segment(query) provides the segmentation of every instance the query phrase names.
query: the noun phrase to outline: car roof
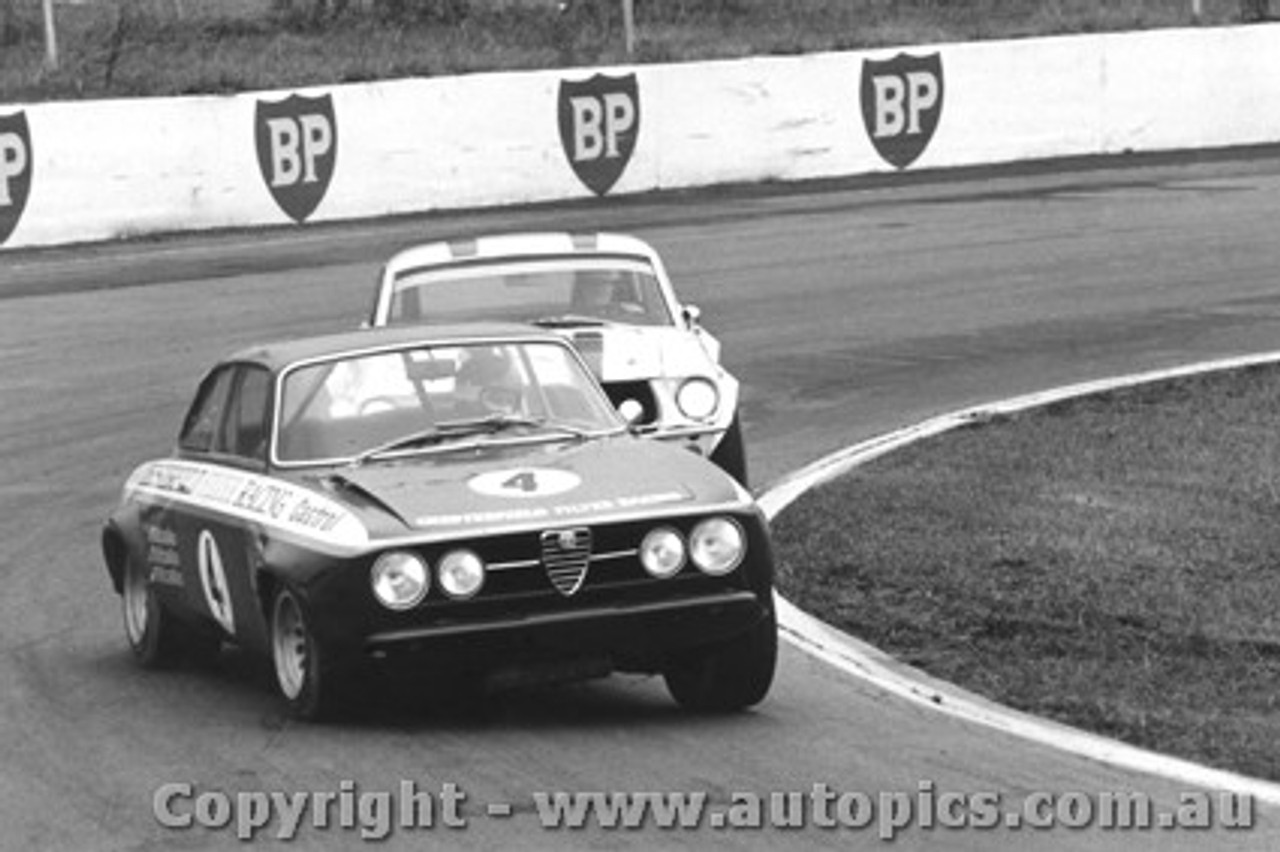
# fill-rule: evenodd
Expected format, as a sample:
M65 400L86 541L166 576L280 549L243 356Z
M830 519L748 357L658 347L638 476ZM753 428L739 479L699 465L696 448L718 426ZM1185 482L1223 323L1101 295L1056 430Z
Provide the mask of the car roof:
M403 249L391 258L389 265L400 269L406 267L426 267L517 258L534 258L546 256L629 256L655 262L657 256L655 250L645 242L633 236L602 232L517 232L429 242Z
M393 348L411 345L449 345L457 343L484 341L536 341L567 345L562 337L550 331L520 323L478 322L431 326L411 325L359 329L343 332L254 345L240 350L224 358L223 362L253 362L277 371L295 363L384 347Z

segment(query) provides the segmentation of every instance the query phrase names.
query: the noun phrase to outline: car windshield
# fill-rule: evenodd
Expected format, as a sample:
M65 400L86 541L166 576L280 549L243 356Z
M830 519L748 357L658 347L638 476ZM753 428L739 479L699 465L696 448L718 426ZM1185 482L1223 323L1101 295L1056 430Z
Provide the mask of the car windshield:
M652 267L642 259L622 258L553 257L522 261L503 261L405 270L395 275L387 323L449 323L467 320L535 321L548 326L596 325L614 323L644 326L670 326L675 322Z
M275 459L283 463L359 463L378 456L454 448L464 439L579 440L625 429L612 407L567 346L551 342L504 342L418 347L358 354L302 365L285 372L276 422Z

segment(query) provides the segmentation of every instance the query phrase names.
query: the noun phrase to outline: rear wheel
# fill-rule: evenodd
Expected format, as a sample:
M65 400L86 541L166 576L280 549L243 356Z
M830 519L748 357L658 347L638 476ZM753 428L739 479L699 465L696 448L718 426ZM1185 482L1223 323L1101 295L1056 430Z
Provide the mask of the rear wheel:
M208 658L216 656L221 644L216 637L198 633L171 614L158 599L149 581L147 569L131 557L126 559L123 571L122 594L123 621L127 640L135 657L143 667L151 669L170 667L184 657Z
M668 689L677 703L686 709L699 712L728 712L743 709L758 703L767 695L776 669L777 637L776 617L772 611L760 623L746 632L717 644L696 649L686 658L673 663L664 673Z
M312 721L319 720L331 714L336 688L333 668L310 627L304 603L296 591L283 584L275 594L271 610L271 650L277 688L293 717Z
M739 416L736 413L728 428L710 455L710 460L730 475L744 487L749 487L746 455Z

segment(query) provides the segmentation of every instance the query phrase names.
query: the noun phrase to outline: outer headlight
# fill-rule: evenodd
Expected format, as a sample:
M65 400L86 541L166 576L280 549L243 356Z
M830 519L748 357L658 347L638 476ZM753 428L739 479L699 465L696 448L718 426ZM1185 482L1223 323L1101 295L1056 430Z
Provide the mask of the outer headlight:
M418 555L407 551L391 551L380 555L371 568L370 578L373 592L383 605L394 610L405 610L417 605L429 590L430 578L428 566Z
M467 599L477 594L483 585L486 571L484 563L476 554L468 550L456 550L448 553L442 558L437 568L438 579L441 587L451 599Z
M640 549L640 558L643 566L648 573L657 578L665 578L673 576L682 568L686 560L686 549L685 542L677 532L668 528L658 528L648 533L642 542Z
M679 387L676 394L676 402L681 412L687 417L694 420L707 420L714 415L719 403L719 392L717 387L711 380L701 377L686 379Z
M690 549L692 561L704 572L713 575L722 575L733 571L740 563L745 552L745 536L742 529L737 522L731 519L718 517L703 521L695 527L690 537Z

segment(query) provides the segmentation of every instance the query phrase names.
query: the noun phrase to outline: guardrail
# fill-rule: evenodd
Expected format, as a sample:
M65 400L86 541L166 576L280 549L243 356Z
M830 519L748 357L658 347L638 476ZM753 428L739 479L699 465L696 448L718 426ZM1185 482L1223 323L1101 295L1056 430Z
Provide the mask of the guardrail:
M0 106L0 248L112 239L162 232L326 221L425 211L549 201L741 182L792 181L1064 157L1265 144L1280 141L1280 24L918 46L896 49L670 65L647 65L486 74L220 96Z

